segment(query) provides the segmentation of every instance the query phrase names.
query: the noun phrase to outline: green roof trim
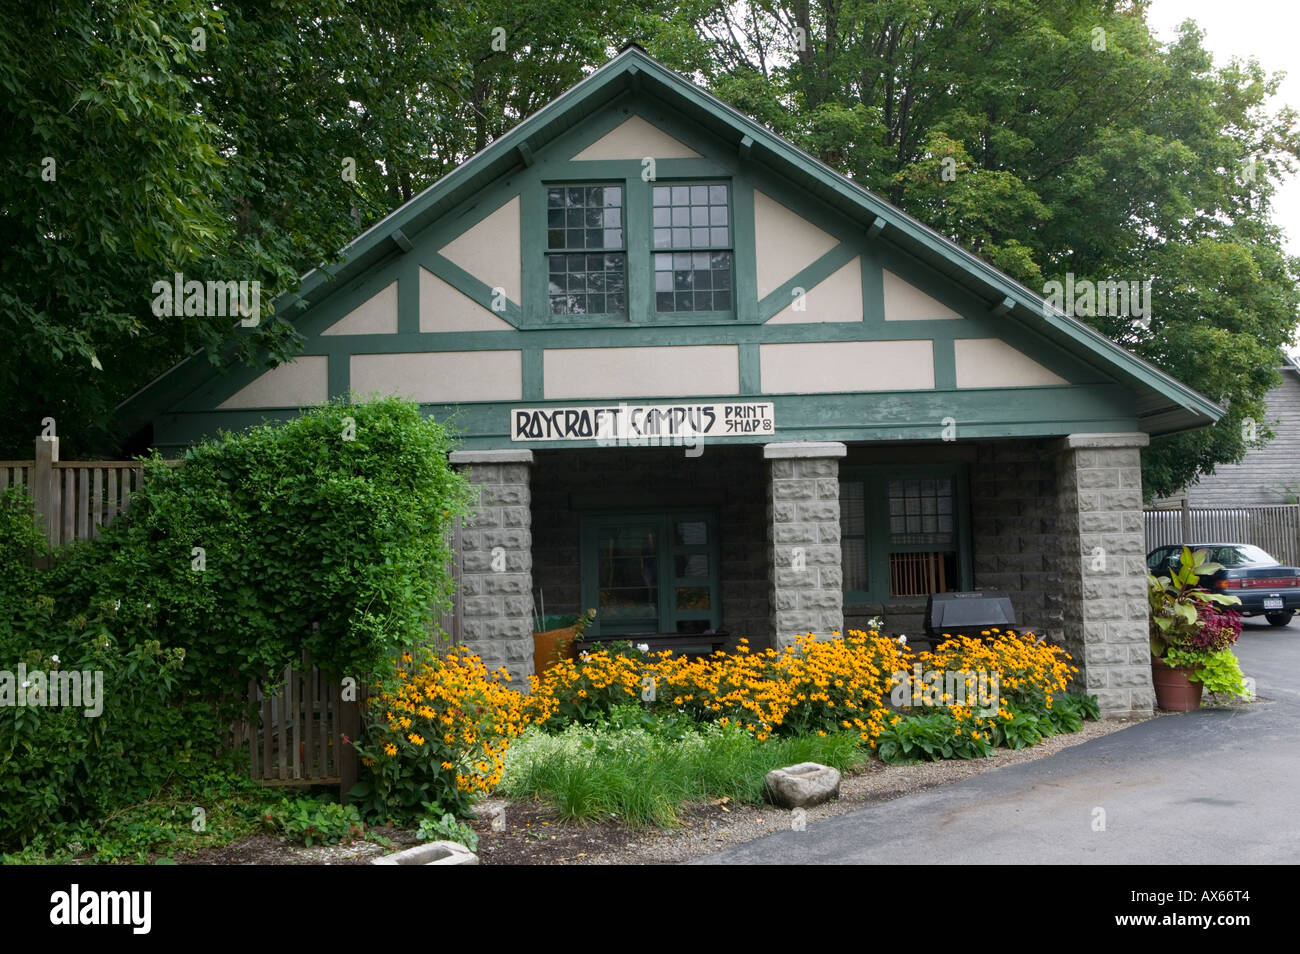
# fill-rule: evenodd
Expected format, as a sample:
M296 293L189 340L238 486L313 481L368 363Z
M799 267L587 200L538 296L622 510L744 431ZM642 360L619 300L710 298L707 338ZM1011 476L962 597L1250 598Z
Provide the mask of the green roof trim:
M1105 376L1135 392L1139 427L1155 436L1211 425L1226 413L1223 408L1080 321L1054 308L1040 295L839 173L653 59L636 45L631 46L354 239L342 250L340 263L306 272L297 290L275 299L274 314L284 318L300 300L318 304L373 266L402 253L402 246L452 208L506 174L531 164L534 153L626 91L634 90L654 97L735 145L738 155L792 181L862 225L863 231L945 275L987 302L988 309L1038 332ZM119 417L128 429L135 430L217 375L217 369L200 354L186 359L119 405Z

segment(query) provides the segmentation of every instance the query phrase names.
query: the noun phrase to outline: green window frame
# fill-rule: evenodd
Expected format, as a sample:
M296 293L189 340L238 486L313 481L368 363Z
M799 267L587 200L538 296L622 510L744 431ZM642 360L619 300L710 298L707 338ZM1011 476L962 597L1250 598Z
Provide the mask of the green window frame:
M623 182L546 183L546 247L547 313L553 317L605 318L626 320L628 312L626 191Z
M736 180L731 174L642 180L639 174L618 178L546 178L532 188L537 200L524 205L534 211L525 219L525 327L596 327L608 325L644 326L729 323L738 320L738 275L753 265L741 265L743 242L752 244L752 222L747 228L736 221ZM563 248L554 245L559 236L551 200L552 190L611 188L622 189L622 248L571 248L566 223ZM714 201L701 205L710 219L726 220L706 227L708 236L693 232L699 227L687 226L687 236L669 234L669 246L656 248L655 189L725 189L725 204ZM580 256L623 257L622 311L591 312L553 309L574 284L584 286L580 295L599 294L585 287L591 275L609 273L609 267L594 269L584 260L578 268L568 267ZM673 310L661 310L656 285L656 264L660 274L671 275L673 283L690 287L691 309L674 297ZM554 267L553 260L568 255L563 272ZM530 287L534 296L545 290L545 298L530 305ZM689 203L683 206L688 216L695 214ZM671 258L672 269L665 266L664 254ZM558 288L556 279L562 279L566 288ZM536 284L528 277L536 269ZM725 227L725 237L715 231ZM673 239L687 239L683 246ZM675 207L668 205L670 219ZM708 301L703 300L707 283ZM701 300L696 302L697 286Z
M696 508L590 512L580 516L580 565L582 608L597 608L598 614L589 632L592 637L605 637L717 630L721 624L720 553L717 516L713 510Z
M735 315L734 261L735 253L731 183L715 181L658 181L651 184L652 234L653 310L656 315L679 314L724 318Z
M948 591L971 589L972 571L968 476L965 464L938 465L843 467L840 478L841 544L844 602L848 604L904 602L924 599L923 591L894 595L894 584L902 575L913 574L912 589L925 588L940 573ZM950 481L951 495L942 493L935 482ZM950 513L942 514L945 497L951 502Z

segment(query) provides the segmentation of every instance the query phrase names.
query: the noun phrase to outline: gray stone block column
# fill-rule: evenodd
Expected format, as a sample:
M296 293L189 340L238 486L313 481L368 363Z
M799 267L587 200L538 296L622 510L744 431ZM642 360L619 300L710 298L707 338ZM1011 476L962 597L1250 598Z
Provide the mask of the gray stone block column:
M533 674L533 641L530 473L534 453L524 450L453 451L449 462L461 469L479 494L477 509L466 520L461 535L462 576L459 585L462 640L466 648L478 654L491 671L503 665L516 680Z
M840 533L839 484L839 459L847 455L846 445L836 442L766 443L763 454L769 465L767 504L771 627L778 648L792 644L796 635L810 631L824 637L843 629L843 602Z
M1065 646L1079 668L1075 687L1097 696L1103 715L1114 717L1152 714L1154 695L1151 681L1140 460L1140 449L1150 441L1145 433L1073 434L1062 440L1057 459L1063 593L1063 625Z

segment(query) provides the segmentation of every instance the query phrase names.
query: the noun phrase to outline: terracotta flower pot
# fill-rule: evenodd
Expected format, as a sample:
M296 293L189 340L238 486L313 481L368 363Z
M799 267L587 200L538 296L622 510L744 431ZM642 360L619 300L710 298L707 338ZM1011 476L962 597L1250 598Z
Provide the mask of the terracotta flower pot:
M572 659L576 657L575 645L577 633L576 625L533 634L534 642L534 673L539 674L563 659Z
M1172 667L1159 657L1152 657L1152 678L1158 708L1167 711L1192 711L1200 707L1204 687L1202 683L1191 681L1189 676L1196 671L1194 666Z

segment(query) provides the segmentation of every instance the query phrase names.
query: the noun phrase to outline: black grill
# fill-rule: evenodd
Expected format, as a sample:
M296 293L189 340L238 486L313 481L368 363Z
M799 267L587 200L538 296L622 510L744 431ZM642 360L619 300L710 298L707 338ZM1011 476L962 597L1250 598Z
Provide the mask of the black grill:
M951 592L931 595L927 601L925 620L926 635L936 644L946 634L952 636L980 636L983 631L996 627L1004 630L1017 624L1009 595L1000 593L979 591L981 592Z

